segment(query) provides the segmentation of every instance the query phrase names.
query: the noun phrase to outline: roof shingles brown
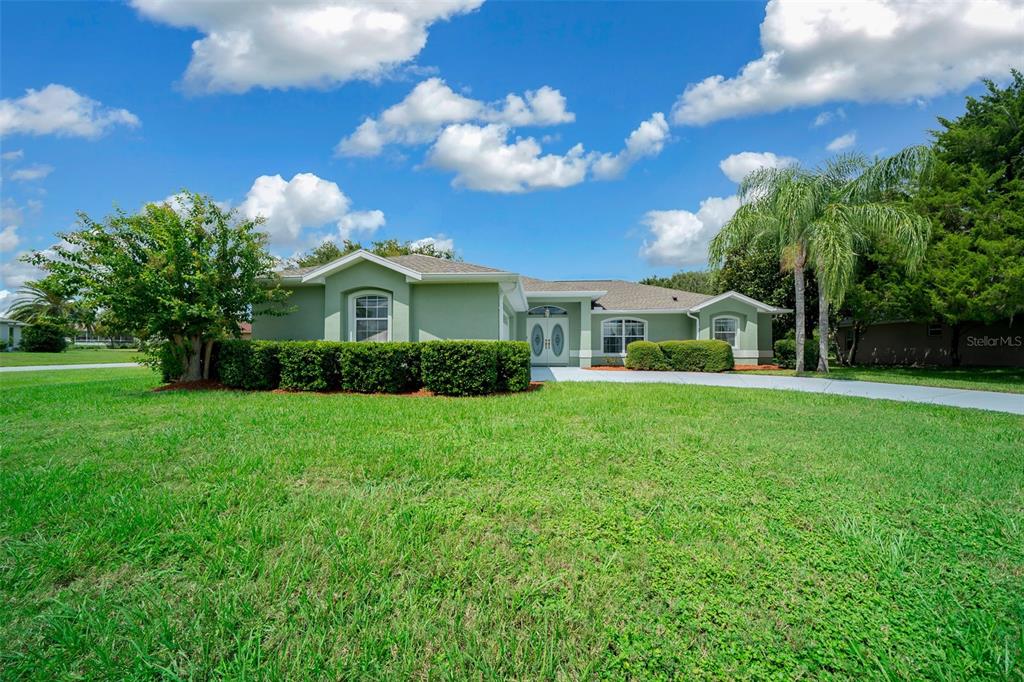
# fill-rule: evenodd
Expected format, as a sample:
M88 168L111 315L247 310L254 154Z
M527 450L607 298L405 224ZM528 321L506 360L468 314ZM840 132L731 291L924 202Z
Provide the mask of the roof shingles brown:
M531 292L548 291L606 291L595 302L601 308L609 310L686 310L713 297L713 296L620 280L558 280L552 281L521 277L528 298Z
M595 302L597 307L607 310L678 310L683 311L712 298L713 296L620 280L543 280L522 276L521 280L528 298L531 292L548 291L578 292L583 291L606 291ZM387 259L397 264L423 274L456 274L501 273L506 271L474 264L437 258L420 254L392 256ZM290 278L299 278L322 266L283 269L277 274Z

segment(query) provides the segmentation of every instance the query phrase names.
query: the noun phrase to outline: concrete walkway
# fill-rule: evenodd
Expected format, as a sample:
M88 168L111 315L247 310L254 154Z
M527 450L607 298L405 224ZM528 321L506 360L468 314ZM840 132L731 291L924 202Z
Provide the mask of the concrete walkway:
M849 380L745 374L716 374L708 373L588 370L572 367L533 367L532 379L536 381L571 382L658 383L664 383L796 391L940 405L978 409L1024 415L1024 395L997 392Z
M139 363L128 362L126 363L102 363L80 364L49 365L29 366L0 367L0 373L11 372L46 371L57 370L91 369L112 368L120 368L141 367Z

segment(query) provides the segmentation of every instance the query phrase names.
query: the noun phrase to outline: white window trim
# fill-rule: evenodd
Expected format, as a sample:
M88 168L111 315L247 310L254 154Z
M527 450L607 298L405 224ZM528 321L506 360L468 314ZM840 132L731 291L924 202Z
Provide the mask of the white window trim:
M393 299L391 293L385 290L373 289L367 289L354 292L349 295L348 316L348 336L350 341L356 341L356 317L355 313L356 301L359 297L371 295L386 297L388 301L387 332L387 341L392 341L393 323Z
M741 326L740 319L734 315L716 315L711 319L710 337L712 340L716 340L716 336L715 323L721 319L730 319L734 321L736 325L736 329L734 333L734 343L730 346L735 350L739 348L739 343Z
M623 340L623 351L619 353L603 352L605 336L603 331L605 322L633 322L642 323L643 327L643 341L648 340L648 322L644 319L624 317L618 317L601 320L600 325L601 353L595 353L595 357L626 357L626 353L625 334L620 336Z

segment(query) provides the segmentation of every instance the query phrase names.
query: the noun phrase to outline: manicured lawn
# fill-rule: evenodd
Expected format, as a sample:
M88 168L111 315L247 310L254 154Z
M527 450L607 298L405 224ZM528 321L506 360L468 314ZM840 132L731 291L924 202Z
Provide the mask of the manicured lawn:
M13 351L0 353L0 367L73 364L111 363L136 362L140 355L139 351L134 349L82 348L75 348L59 353L48 353Z
M1020 679L1024 660L1024 418L985 412L808 394L663 385L561 384L526 394L474 400L335 395L153 392L149 371L109 369L4 376L0 402L0 669L6 678L493 678Z
M828 378L881 382L1020 393L1024 393L1024 368L1005 367L997 368L915 368L893 367L831 367ZM796 373L792 370L753 370L744 373L792 376ZM811 372L806 372L801 376L826 376Z

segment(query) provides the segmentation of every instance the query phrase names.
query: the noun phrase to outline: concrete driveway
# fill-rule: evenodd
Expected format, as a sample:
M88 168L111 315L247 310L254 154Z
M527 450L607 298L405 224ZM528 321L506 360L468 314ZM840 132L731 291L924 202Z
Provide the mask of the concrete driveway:
M663 383L795 391L970 408L1024 415L1024 395L1008 393L848 380L838 380L810 377L794 377L748 374L715 374L709 373L589 370L572 367L533 367L532 376L533 381L574 382L650 383Z

